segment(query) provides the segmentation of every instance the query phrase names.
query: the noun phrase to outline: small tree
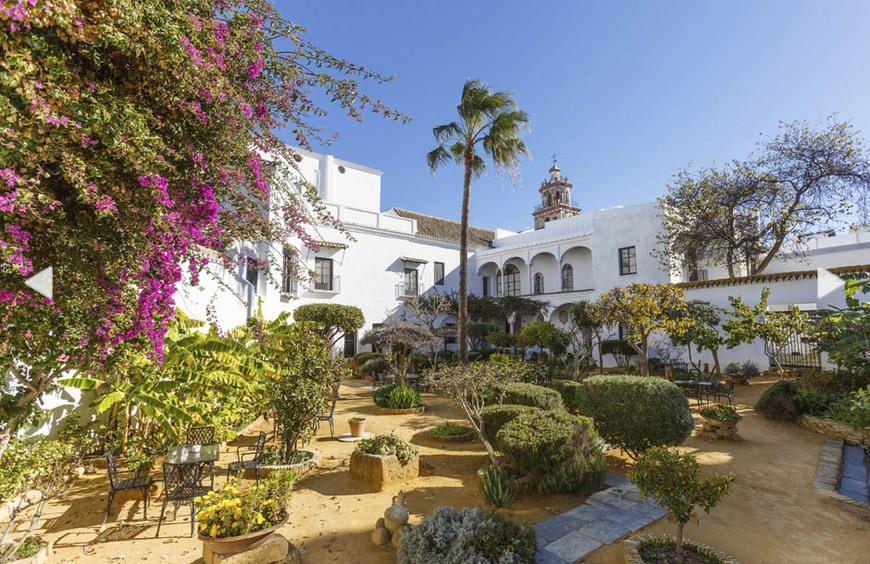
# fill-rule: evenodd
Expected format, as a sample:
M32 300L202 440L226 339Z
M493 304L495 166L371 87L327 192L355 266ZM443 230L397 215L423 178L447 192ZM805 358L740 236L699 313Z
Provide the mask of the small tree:
M464 366L460 365L448 367L440 371L428 374L426 378L429 383L440 390L458 405L478 435L494 465L501 470L501 464L491 444L482 415L485 405L496 403L500 405L504 398L509 384L519 381L522 372L518 362L509 357L485 362L477 362Z
M601 314L601 320L608 325L622 325L626 331L626 341L641 357L641 376L649 376L648 354L651 333L664 332L672 335L685 333L695 322L687 315L686 305L683 300L684 290L669 284L659 284L655 285L634 283L625 288L616 287L602 296L598 302Z
M722 475L717 474L709 478L702 478L698 476L701 466L693 455L661 447L650 449L628 472L629 479L634 483L645 498L652 498L655 502L668 510L669 521L677 524L676 545L677 564L683 564L682 542L684 525L690 521L699 522L695 507L699 507L708 513L730 490L735 481L734 474Z
M817 311L814 317L817 322L813 332L819 341L819 350L828 353L829 358L841 366L856 374L870 374L870 303L866 298L862 301L860 294L870 294L870 280L866 273L858 275L843 275L846 282L844 289L846 304L845 308L833 307Z
M410 355L413 350L424 348L434 339L434 335L426 329L411 323L399 321L375 332L367 334L360 343L372 345L378 350L382 351L390 366L391 371L398 377L401 385L405 385L405 377L410 361Z
M569 317L570 321L568 328L568 333L571 344L574 363L574 378L578 379L581 374L584 361L592 357L593 347L598 346L599 370L603 372L603 361L602 340L603 323L601 322L598 308L596 304L585 301L582 301L571 305Z
M485 340L501 351L509 351L510 348L516 345L516 339L515 335L501 331L497 331L492 333L486 334Z
M359 307L338 304L322 303L315 303L301 306L294 311L293 316L296 322L306 322L312 324L331 350L343 335L351 333L361 328L365 322L364 316Z
M724 338L715 327L720 324L720 309L711 303L701 300L691 300L686 303L686 314L694 321L694 325L679 333L669 335L673 344L687 347L690 364L694 365L692 358L692 344L697 347L698 353L705 349L711 351L714 360L713 373L719 374L718 348L724 344Z
M567 333L559 329L552 323L544 321L536 321L527 324L523 327L520 333L521 338L526 342L534 345L541 349L548 349L552 355L557 355L564 353L569 343L569 337Z
M468 327L468 335L472 345L472 350L481 350L487 342L487 336L498 331L498 327L493 324L482 322L469 322Z
M792 336L800 333L804 327L807 317L799 311L797 307L792 305L784 312L769 311L767 303L770 292L769 288L764 288L759 302L756 306L752 307L743 302L742 298L728 297L732 308L723 312L731 316L722 326L728 336L724 340L729 349L745 343L752 343L757 339L762 339L764 343L764 352L773 362L776 366L782 380L784 377L784 370L778 359L778 351Z

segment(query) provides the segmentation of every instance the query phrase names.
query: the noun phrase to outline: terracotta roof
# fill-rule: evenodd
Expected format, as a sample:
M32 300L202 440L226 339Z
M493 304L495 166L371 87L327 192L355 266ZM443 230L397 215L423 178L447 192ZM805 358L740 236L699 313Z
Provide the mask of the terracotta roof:
M345 243L341 242L337 242L322 240L315 241L317 246L322 247L329 248L346 249L349 245Z
M454 242L460 242L460 223L398 208L392 208L395 213L401 217L417 220L417 231L420 236ZM469 226L468 233L468 246L486 247L490 246L495 237L495 233L491 230Z
M814 269L808 270L794 271L729 278L724 278L709 280L704 280L685 282L675 284L675 286L687 289L727 286L768 282L773 282L804 279L817 277L818 271ZM860 265L847 266L825 269L834 274L838 275L850 273L870 272L870 264Z

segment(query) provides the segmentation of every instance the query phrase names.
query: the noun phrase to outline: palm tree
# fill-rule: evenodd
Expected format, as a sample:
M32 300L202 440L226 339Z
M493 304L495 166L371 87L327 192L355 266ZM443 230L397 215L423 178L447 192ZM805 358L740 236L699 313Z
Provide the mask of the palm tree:
M464 175L461 220L458 310L458 337L460 362L466 365L468 349L467 326L468 321L467 308L467 260L469 203L472 178L477 178L485 172L486 166L484 159L477 153L478 145L483 149L482 153L488 156L496 169L515 171L519 156L528 154L527 146L519 137L529 124L529 117L527 113L518 109L510 94L505 92L492 92L487 85L476 79L469 79L464 85L460 103L457 107L459 121L433 127L433 131L438 147L427 154L427 162L433 174L439 165L452 160L459 166L464 166Z

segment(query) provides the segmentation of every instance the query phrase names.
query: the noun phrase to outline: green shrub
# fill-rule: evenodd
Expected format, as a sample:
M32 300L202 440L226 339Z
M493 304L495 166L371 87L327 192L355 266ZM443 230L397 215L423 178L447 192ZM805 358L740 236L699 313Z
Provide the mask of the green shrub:
M380 435L359 441L355 450L363 454L378 455L395 455L399 461L403 466L408 464L418 453L418 449L398 438L397 436L391 434L389 435Z
M737 363L729 363L724 370L724 374L733 376L741 374L741 364Z
M525 362L521 363L522 371L521 382L532 384L543 385L550 381L550 370L544 362L534 361L536 362Z
M648 363L649 373L658 375L664 373L664 362L662 359L655 357L648 359Z
M411 373L420 374L432 368L433 364L433 361L430 357L422 355L414 355L410 357L409 370Z
M463 435L469 432L470 428L450 422L445 422L429 429L427 433L432 435L441 436L458 436Z
M355 369L362 367L368 360L375 358L383 358L382 354L372 351L365 351L367 352L362 352L355 355L352 360L352 364Z
M609 339L601 342L601 353L604 355L611 354L620 368L628 368L632 357L637 355L637 351L625 340L617 339Z
M591 419L569 414L563 411L538 411L521 415L505 425L497 434L497 442L509 466L529 478L530 482L542 493L553 492L588 492L599 488L603 482L606 470L606 463L601 444Z
M22 442L12 439L3 455L0 471L0 503L5 502L31 489L37 489L48 497L55 495L67 488L67 479L73 468L79 464L82 456L89 448L89 444L84 441L76 441L62 442L41 437L27 442Z
M388 372L390 368L388 361L381 356L375 356L365 361L358 370L361 376L370 377L377 373Z
M756 377L760 375L760 371L757 365L753 361L747 360L741 364L741 372L746 378Z
M562 398L558 391L534 384L526 383L512 383L507 388L503 403L508 404L530 406L545 410L551 410L564 409Z
M579 382L569 381L563 381L558 384L556 388L561 395L565 409L573 413L577 412L579 405L579 395L582 391L582 387Z
M866 389L860 389L853 393L848 404L848 412L843 420L858 428L864 429L870 428L870 388Z
M688 401L683 392L672 383L661 378L618 375L597 375L580 382L580 390L576 396L579 413L592 418L598 431L606 442L623 450L634 458L653 446L668 446L681 444L690 434L694 425Z
M703 407L699 411L700 415L712 419L720 421L737 421L743 418L733 407L722 404L715 404Z
M786 380L782 380L775 383L766 390L760 397L754 407L755 411L767 418L772 419L786 419L795 418L798 414L798 408L795 399L797 389L795 385Z
M496 442L497 433L501 430L502 427L519 416L525 413L539 412L538 408L527 406L506 404L504 405L488 405L482 409L481 415L484 425L484 430L487 436L495 448L500 450Z
M422 402L419 393L412 388L395 383L383 386L376 389L373 393L373 399L375 404L380 407L395 409L405 409L422 406Z
M515 522L499 513L484 514L480 509L463 509L460 513L450 507L438 507L409 532L402 536L397 555L399 564L534 564L537 547L535 531L529 526Z
M479 490L484 500L493 511L509 506L515 498L516 493L515 482L508 476L506 471L493 465L489 465L478 479Z

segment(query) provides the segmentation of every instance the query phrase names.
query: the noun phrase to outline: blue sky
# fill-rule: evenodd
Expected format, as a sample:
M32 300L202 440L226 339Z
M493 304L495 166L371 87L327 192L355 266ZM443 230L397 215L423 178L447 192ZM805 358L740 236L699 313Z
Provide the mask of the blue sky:
M513 93L519 106L531 114L532 126L525 138L533 158L522 163L520 185L513 187L505 176L490 171L472 185L471 223L517 230L531 227L531 208L539 202L537 187L547 174L555 150L561 169L574 185L574 203L586 210L651 201L663 193L672 176L687 165L704 166L746 156L763 134L774 135L779 121L805 120L819 124L831 113L852 122L868 136L870 127L870 2L728 1L543 2L444 0L438 2L313 0L276 2L283 15L311 30L307 37L333 54L397 77L387 86L367 85L367 91L415 118L406 126L371 116L358 125L338 110L320 124L340 133L333 145L314 149L385 171L381 207L396 206L459 220L462 177L458 168L450 164L431 176L424 155L435 146L431 127L455 119L462 83L471 76Z

